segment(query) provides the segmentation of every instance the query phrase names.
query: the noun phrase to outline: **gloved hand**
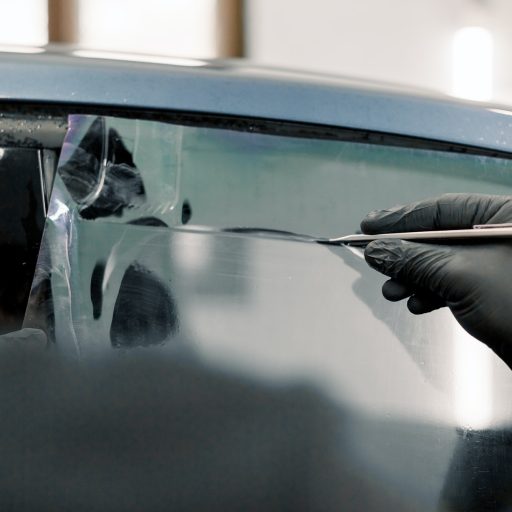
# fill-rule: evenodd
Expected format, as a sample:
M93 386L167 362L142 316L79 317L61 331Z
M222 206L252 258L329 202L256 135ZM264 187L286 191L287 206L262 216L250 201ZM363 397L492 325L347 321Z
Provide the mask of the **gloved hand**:
M388 300L397 301L409 297L408 308L413 314L423 314L445 306L449 307L457 320L467 332L490 347L512 368L512 240L505 240L451 244L417 243L396 240L381 240L370 243L365 250L365 258L370 266L392 278L383 285L382 293ZM455 229L466 229L478 224L512 223L512 196L500 196L477 194L447 194L437 198L369 213L362 221L361 228L364 233L373 234L392 232Z

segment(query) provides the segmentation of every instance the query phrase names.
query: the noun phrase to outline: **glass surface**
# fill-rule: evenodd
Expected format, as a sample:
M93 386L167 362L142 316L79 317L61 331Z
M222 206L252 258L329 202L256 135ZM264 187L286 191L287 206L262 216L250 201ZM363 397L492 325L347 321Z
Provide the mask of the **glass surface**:
M356 510L483 510L490 499L498 511L512 504L508 488L509 428L512 423L511 373L493 353L463 332L445 309L417 318L409 314L405 305L386 302L379 293L384 278L367 267L359 250L274 239L224 231L236 227L276 229L329 237L353 233L367 211L449 192L512 193L512 160L356 143L295 138L114 118L72 116L56 178L25 326L44 328L58 354L79 359L83 365L106 358L155 353L164 361L179 361L232 376L235 389L244 378L275 391L289 386L320 391L339 419L328 425L329 435L310 438L313 451L329 439L328 454L345 469L338 473L326 464L322 475L335 486L343 480ZM51 288L50 310L42 308L40 296ZM250 436L259 450L257 431Z

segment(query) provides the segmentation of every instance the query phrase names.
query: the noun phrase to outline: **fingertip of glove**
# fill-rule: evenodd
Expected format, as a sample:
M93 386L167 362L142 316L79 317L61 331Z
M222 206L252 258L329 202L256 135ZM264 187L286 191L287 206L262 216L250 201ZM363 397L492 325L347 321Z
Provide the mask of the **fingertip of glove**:
M367 263L372 267L378 270L381 270L400 259L402 253L401 248L404 242L400 240L386 240L374 240L367 245L365 249L364 256Z
M393 250L397 247L402 245L403 241L399 239L377 239L379 240L374 240L369 243L368 244L365 249L365 254L374 258L378 258L384 255Z
M424 313L425 309L422 302L417 297L413 296L411 296L407 302L407 307L410 312L415 315L420 315Z
M390 279L383 284L382 289L383 297L392 302L396 302L408 297L413 293L413 289L407 285L396 280Z
M366 215L360 223L360 227L362 232L368 234L376 234L378 231L378 222L381 216L382 212L381 210L373 210Z
M362 232L368 234L377 234L389 230L390 227L393 227L396 221L400 219L403 206L398 205L393 207L385 209L376 209L369 212L363 219L360 224Z
M375 240L370 242L366 245L364 253L366 257L367 256L377 257L379 251L384 247L385 247L385 241L383 240Z

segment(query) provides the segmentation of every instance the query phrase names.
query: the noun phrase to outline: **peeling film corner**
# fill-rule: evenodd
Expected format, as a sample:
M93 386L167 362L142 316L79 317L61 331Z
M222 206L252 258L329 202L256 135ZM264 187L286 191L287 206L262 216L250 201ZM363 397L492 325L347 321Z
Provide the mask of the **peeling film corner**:
M506 511L512 509L512 168L511 5L487 0L350 1L234 0L20 0L0 9L0 511L390 511Z

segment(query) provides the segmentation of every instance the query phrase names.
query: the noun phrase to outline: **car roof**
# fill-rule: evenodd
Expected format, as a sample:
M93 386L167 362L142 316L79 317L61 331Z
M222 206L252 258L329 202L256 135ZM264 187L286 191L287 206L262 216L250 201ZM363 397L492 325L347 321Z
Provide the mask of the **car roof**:
M252 66L244 62L205 61L190 59L176 59L74 49L4 48L0 52L0 96L3 101L89 105L214 114L316 124L415 137L508 152L512 152L512 110L479 103L459 100L438 94L357 80Z

